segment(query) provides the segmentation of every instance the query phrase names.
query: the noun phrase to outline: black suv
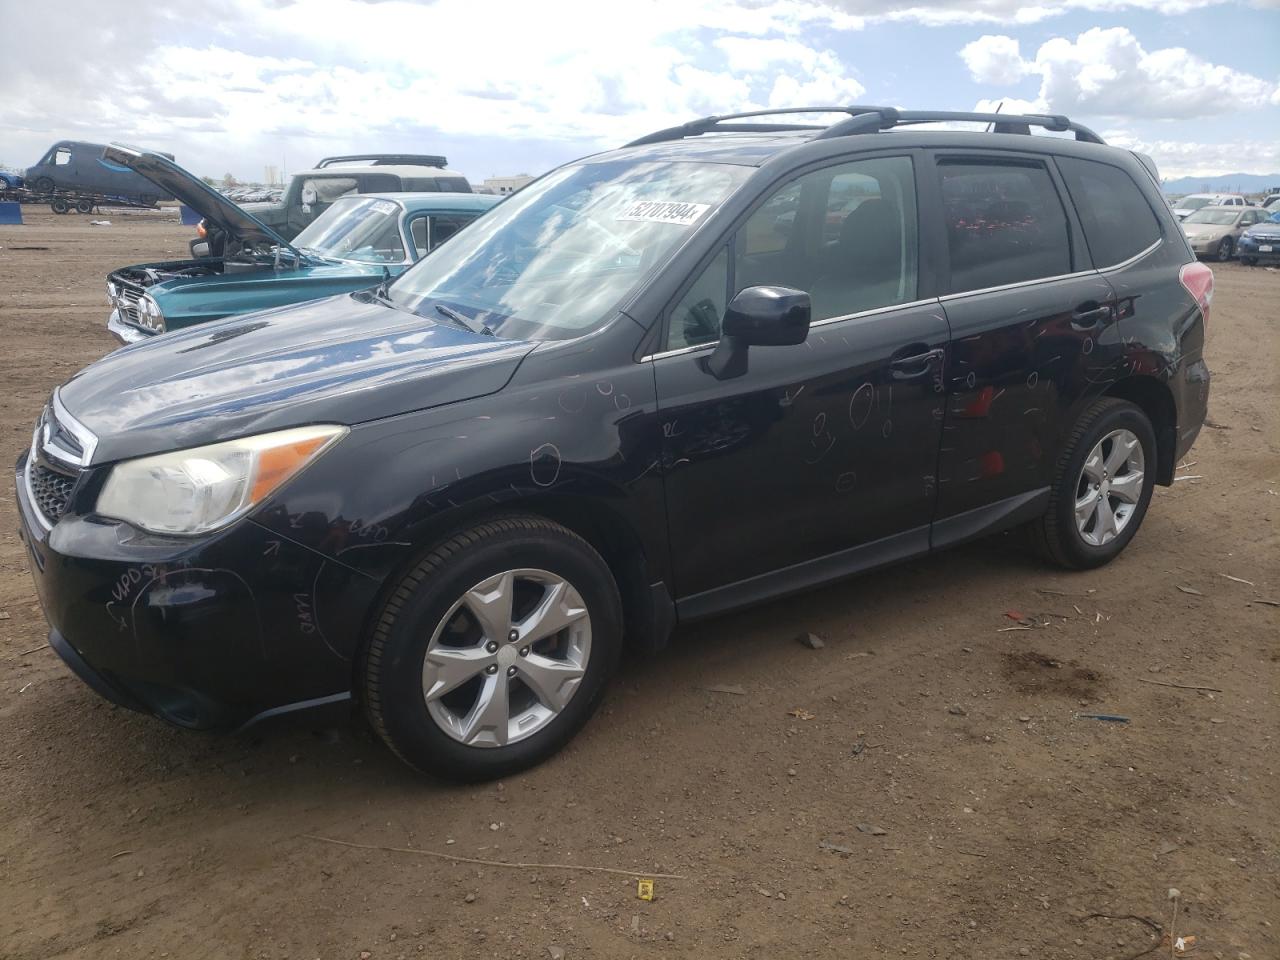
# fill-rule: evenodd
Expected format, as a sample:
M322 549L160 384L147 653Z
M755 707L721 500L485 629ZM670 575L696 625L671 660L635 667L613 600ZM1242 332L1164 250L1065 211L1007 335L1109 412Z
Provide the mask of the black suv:
M841 114L832 126L740 115L702 119L556 169L486 214L451 242L383 288L217 322L116 351L55 391L16 470L24 538L56 651L101 695L184 726L233 728L286 712L356 699L388 746L414 767L458 778L498 777L547 757L567 741L595 710L625 643L656 650L678 625L1021 525L1049 559L1073 569L1111 561L1138 531L1155 484L1168 484L1204 419L1210 375L1201 356L1213 274L1195 260L1145 161L1062 117L921 113L852 106L780 112ZM989 122L991 132L930 128L933 121Z

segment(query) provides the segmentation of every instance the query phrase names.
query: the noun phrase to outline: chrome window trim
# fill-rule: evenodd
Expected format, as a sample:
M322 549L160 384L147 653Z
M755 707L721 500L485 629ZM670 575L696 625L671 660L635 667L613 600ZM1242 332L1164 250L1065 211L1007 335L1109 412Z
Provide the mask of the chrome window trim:
M1099 272L1104 274L1124 269L1135 264L1158 249L1164 242L1163 235L1145 249L1125 260L1110 266L1099 268Z
M943 303L950 301L972 296L1028 287L1062 280L1079 278L1093 275L1099 272L1093 269L1089 269L1070 273L977 289L943 295L938 299Z
M936 297L890 305L844 315L834 316L810 323L810 329L838 322L864 318L893 311L938 303L940 299ZM714 348L720 342L717 341L663 351L641 357L639 362L643 363L655 360Z

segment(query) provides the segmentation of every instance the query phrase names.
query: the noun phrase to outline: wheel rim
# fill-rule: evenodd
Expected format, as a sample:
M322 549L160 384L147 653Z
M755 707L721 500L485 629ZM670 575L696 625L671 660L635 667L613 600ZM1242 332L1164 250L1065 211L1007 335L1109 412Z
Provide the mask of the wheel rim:
M542 730L568 706L585 676L591 649L591 619L580 593L565 578L541 569L513 569L490 577L469 589L452 605L433 633L423 661L422 692L430 717L449 737L468 746L492 748L519 742Z
M1078 533L1086 543L1093 546L1104 546L1123 532L1131 521L1142 495L1144 486L1145 462L1141 443L1134 433L1126 429L1118 429L1104 436L1095 446L1086 459L1078 479L1075 504L1075 516Z
M1224 238L1220 246L1219 256L1223 260L1230 259L1233 248L1233 243L1230 238Z

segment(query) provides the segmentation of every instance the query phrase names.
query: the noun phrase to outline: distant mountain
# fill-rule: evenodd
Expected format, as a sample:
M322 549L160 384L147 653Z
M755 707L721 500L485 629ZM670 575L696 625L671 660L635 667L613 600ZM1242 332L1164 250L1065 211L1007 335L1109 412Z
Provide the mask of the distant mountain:
M1165 180L1162 185L1165 192L1172 195L1179 195L1191 193L1240 193L1244 194L1261 193L1280 188L1280 174L1261 175L1241 173L1206 177L1185 177L1173 180Z

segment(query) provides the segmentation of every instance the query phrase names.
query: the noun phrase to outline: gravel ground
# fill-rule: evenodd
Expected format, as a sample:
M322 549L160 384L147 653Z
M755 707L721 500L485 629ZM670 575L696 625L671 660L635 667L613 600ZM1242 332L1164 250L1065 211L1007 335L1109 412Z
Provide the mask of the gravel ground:
M180 731L102 703L51 654L17 534L12 486L0 486L0 958L101 957L249 958L544 957L785 958L1128 958L1144 954L1171 922L1170 887L1180 889L1176 934L1195 934L1198 957L1280 958L1280 869L1275 740L1280 728L1280 607L1257 602L1280 599L1280 272L1222 264L1209 329L1211 419L1172 489L1158 489L1143 530L1120 560L1103 570L1066 575L1027 557L1011 538L998 538L688 629L662 657L628 663L604 709L562 756L518 778L481 788L445 787L410 775L357 724L316 731L300 724L234 739ZM107 214L111 227L29 211L27 227L0 227L0 455L10 464L29 441L31 423L52 387L110 349L102 278L113 266L183 254L190 231L165 217ZM656 881L653 901L637 899L635 876L680 875ZM1076 719L1079 712L1126 714L1127 725ZM1010 609L1049 625L1015 631ZM526 864L515 868L456 861L430 854ZM827 641L816 651L794 641L805 630ZM615 867L619 874L544 866Z

